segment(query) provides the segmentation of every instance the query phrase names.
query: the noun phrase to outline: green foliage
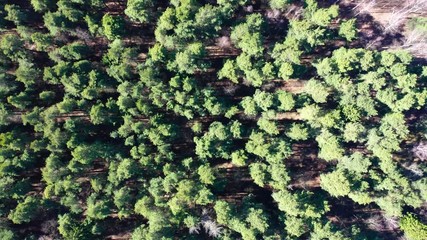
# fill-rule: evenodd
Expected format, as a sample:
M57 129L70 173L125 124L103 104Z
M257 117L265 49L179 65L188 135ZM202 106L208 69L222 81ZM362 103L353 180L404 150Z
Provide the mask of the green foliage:
M407 24L410 29L412 29L420 31L425 34L427 34L427 18L423 17L414 17L409 20Z
M125 32L125 24L124 19L120 16L115 16L108 14L107 14L103 16L102 21L102 25L104 32L105 36L110 40L113 40L121 37Z
M0 239L8 240L12 240L16 239L16 237L13 231L9 230L10 229L0 228Z
M28 17L26 13L23 11L19 5L17 5L11 4L13 5L6 4L4 7L4 8L7 13L7 15L4 19L14 22L16 26L22 25L22 23L27 21Z
M206 37L210 36L214 36L217 31L221 30L223 21L223 8L222 8L218 6L213 6L209 4L207 4L199 8L195 15L194 20L195 18L195 26L199 29L200 33L206 35Z
M52 103L55 98L55 92L51 91L44 91L39 94L39 98L43 101L47 103Z
M215 179L214 172L212 168L210 166L206 165L203 165L198 168L198 173L200 177L200 181L205 184L213 184Z
M247 164L248 157L244 150L241 149L241 150L236 151L231 154L232 163L238 166L243 166Z
M173 36L168 35L167 33L173 31L176 25L172 24L176 21L175 14L175 10L172 8L167 8L159 18L157 27L155 31L156 39L161 44L167 47L167 48L171 48L175 47L176 44L178 44L178 39L177 39Z
M317 143L318 142L320 150L319 153L319 157L325 159L326 161L330 161L332 160L341 158L343 155L344 151L340 145L340 143L336 136L335 136L327 130L323 130L320 135L319 134L316 138Z
M321 188L328 192L333 196L336 197L344 196L350 193L351 184L342 171L335 171L330 173L321 175L320 182L321 180Z
M352 141L355 142L359 141L362 139L363 135L365 132L366 131L364 126L362 124L358 123L347 123L345 126L344 132L343 135L345 141L348 142Z
M250 165L250 172L251 178L255 181L253 182L260 186L263 187L267 181L267 165L262 163L254 163Z
M143 23L148 23L152 14L150 10L151 7L153 7L154 3L152 0L130 0L127 2L127 6L125 10L125 14L133 20L136 21Z
M346 39L347 41L351 41L357 38L357 29L355 25L356 21L356 19L351 19L342 22L339 29L339 35Z
M269 4L272 9L276 9L281 10L285 8L289 2L288 0L270 0L269 3Z
M83 144L78 146L72 151L72 155L74 160L86 165L90 165L95 159L102 158L106 158L111 157L112 153L112 149L107 145L104 145L104 144L100 142L95 142L97 143L89 144Z
M103 35L103 30L101 18L95 17L91 15L86 15L84 18L85 21L87 25L89 31L92 35L96 36Z
M295 104L295 101L292 94L288 92L284 91L278 91L276 92L277 96L277 99L280 104L278 107L279 110L285 111L289 111L294 108Z
M346 156L340 160L337 167L340 169L346 169L353 172L358 173L364 173L368 172L368 167L372 164L369 158L365 157L360 153L356 152L357 153L354 153L350 156Z
M29 94L29 92L22 92L16 95L12 95L7 98L7 102L11 104L13 106L19 109L23 110L30 106L31 104L31 97Z
M25 198L25 200L19 203L18 204L15 209L11 211L8 217L13 223L18 224L27 223L35 219L38 214L38 210L40 206L41 208L40 201L40 200L34 197L30 196L29 196Z
M230 38L242 51L250 56L257 56L261 55L263 51L261 29L263 24L263 20L261 14L252 14L248 15L245 22L234 27L231 33Z
M35 84L37 80L41 77L41 71L34 66L34 64L26 60L19 60L19 66L16 70L15 74L16 76L16 80L22 82L26 87L30 87Z
M3 52L4 55L8 57L14 61L16 61L19 59L25 58L27 56L23 47L24 43L17 35L13 34L4 34L1 38L0 44L0 48Z
M315 1L310 0L308 1L307 2L307 10L308 10L306 14L308 15L311 21L317 25L322 26L327 26L333 18L337 17L338 15L338 6L336 5L332 5L331 7L322 9L323 8L317 9L317 2Z
M76 42L62 47L50 53L50 55L51 59L56 61L58 62L62 60L81 60L85 59L89 55L90 51L89 47L81 43Z
M184 51L178 52L175 56L175 61L170 63L168 66L171 69L175 70L180 73L184 73L191 74L195 72L197 70L201 70L203 67L196 60L203 57L205 53L203 45L200 43L194 43L189 45L188 45L186 49Z
M121 181L130 179L138 173L138 165L136 161L132 159L127 158L123 160L118 164L116 172L117 176L117 180Z
M82 224L78 222L69 214L65 214L63 215L59 215L58 220L59 225L58 229L60 234L66 239L74 240L81 239L88 239L89 237Z
M84 16L84 12L80 10L75 6L74 6L71 4L60 1L57 5L58 5L58 9L65 18L71 22L77 22L81 20Z
M252 203L250 198L246 198L243 203L244 207L242 210L238 211L231 204L221 200L216 202L214 207L217 217L218 223L225 225L237 232L242 236L242 239L254 239L261 234L267 233L270 226L268 223L269 217L264 210L257 205Z
M317 223L314 224L314 228L312 233L310 234L310 238L314 240L328 239L333 240L339 240L341 239L346 240L350 240L350 238L345 237L340 231L336 231L330 221L325 224Z
M94 195L92 195L88 197L87 202L87 214L89 218L98 219L104 219L108 216L110 212L110 208L108 202L104 200L96 200Z
M69 21L59 12L48 12L43 15L44 23L44 24L49 31L52 35L56 35L66 30L70 25Z
M279 134L279 130L276 123L272 120L268 119L270 118L266 116L262 116L258 121L257 124L261 130L265 131L267 134L272 135L277 135Z
M423 223L412 214L408 214L403 217L400 221L400 228L404 231L405 235L406 236L411 240L419 240L426 239L427 237L427 225Z
M406 212L420 213L427 198L426 165L421 156L426 135L423 116L427 97L427 66L404 51L367 50L365 46L353 48L358 32L356 20L339 15L338 5L330 5L311 0L296 3L286 0L253 1L245 0L221 0L215 1L173 0L169 2L146 0L130 0L119 3L100 0L32 0L28 1L8 1L0 6L0 187L0 214L4 221L0 225L0 239L102 239L120 236L141 240L194 239L340 239L375 239L382 235L374 230L362 231L357 220L350 228L336 223L336 210L344 208L350 212L339 217L343 223L349 221L354 209L380 211L388 217L401 217L400 227L407 238L424 239L425 226L423 219ZM409 30L423 31L423 18L409 21Z
M108 115L108 109L102 104L93 105L90 111L90 118L92 123L96 125L105 123L109 120Z
M252 132L250 136L249 135L249 140L246 144L246 148L247 152L252 153L267 160L271 163L277 163L288 157L290 155L291 151L290 147L288 142L284 141L283 139L271 138L266 137L263 133L259 132Z
M122 82L134 76L134 74L130 65L131 61L135 60L136 54L135 49L131 48L126 48L121 40L116 39L109 45L109 49L106 55L103 56L103 62L108 66L107 71L108 75L120 82Z
M43 12L49 10L53 4L54 3L50 0L31 0L31 4L33 7L35 11L39 12Z
M294 140L307 140L308 138L308 131L306 127L303 127L305 126L301 124L297 124L293 123L291 127L287 133L287 136Z
M201 133L202 131L202 123L198 122L195 122L192 126L192 128L191 128L193 132L197 133Z
M44 34L39 32L35 32L35 33L31 35L31 39L36 45L36 49L39 51L46 51L53 45L53 41L52 37L47 34Z
M0 106L0 126L5 125L7 125L8 121L8 117L10 114L8 110L7 110L3 104L1 105Z
M209 131L205 135L201 137L195 137L194 140L196 144L195 152L201 159L216 157L229 158L230 154L231 134L229 126L225 126L219 122L213 122L209 127Z
M254 93L253 97L244 97L241 102L241 104L244 110L245 114L250 115L255 115L262 110L263 111L268 111L272 106L274 102L274 95L270 93L262 91L258 89Z
M326 102L329 92L328 90L322 83L315 80L312 80L308 81L304 88L307 93L308 94L312 97L314 101L318 103L322 103Z
M286 190L282 190L273 193L272 196L274 200L278 203L279 210L283 211L288 216L302 217L309 218L319 218L325 213L330 210L327 202L320 196L314 196L313 193L307 192L301 192L291 193Z
M306 224L302 218L295 217L291 216L290 216L286 218L285 223L286 227L285 228L287 232L291 235L296 237L300 237L302 235L307 232L307 228Z
M239 83L238 82L239 77L237 67L235 61L228 59L224 62L224 64L222 68L218 73L218 75L219 79L223 79L226 78L230 80L235 83Z

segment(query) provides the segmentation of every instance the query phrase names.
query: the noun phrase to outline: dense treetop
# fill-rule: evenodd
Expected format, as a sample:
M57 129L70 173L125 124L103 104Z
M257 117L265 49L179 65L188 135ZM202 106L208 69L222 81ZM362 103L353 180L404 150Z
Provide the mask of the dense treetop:
M404 51L367 48L359 15L348 13L349 6L313 0L292 1L288 0L178 0L164 1L142 0L113 1L107 0L4 0L0 6L0 239L131 239L135 240L184 239L314 239L397 239L403 235L410 240L427 240L427 163L427 64ZM410 28L426 30L427 21L421 17L409 21Z

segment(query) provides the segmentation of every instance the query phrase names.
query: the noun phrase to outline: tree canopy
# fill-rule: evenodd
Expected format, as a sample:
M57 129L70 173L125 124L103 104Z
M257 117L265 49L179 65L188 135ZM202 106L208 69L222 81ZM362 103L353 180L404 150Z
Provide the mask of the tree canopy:
M189 239L234 239L253 240L300 239L372 240L381 239L426 239L427 163L427 68L425 60L402 49L415 48L424 38L425 22L422 17L411 18L422 12L420 0L410 2L420 10L395 19L400 21L401 33L388 33L368 13L374 2L361 1L271 0L266 1L228 0L207 1L187 0L156 1L150 0L109 1L95 0L4 0L0 6L0 239L64 239L68 240L113 239L156 240ZM391 16L413 7L391 0ZM379 9L383 1L375 1Z

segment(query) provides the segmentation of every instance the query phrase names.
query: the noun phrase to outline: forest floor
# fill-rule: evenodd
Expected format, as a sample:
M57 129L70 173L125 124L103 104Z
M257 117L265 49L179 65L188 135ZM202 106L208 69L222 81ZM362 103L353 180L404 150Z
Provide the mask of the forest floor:
M346 9L356 17L359 23L360 34L367 48L382 50L385 49L405 49L412 53L414 57L427 60L427 40L425 36L416 36L406 26L409 20L416 17L427 17L427 0L406 0L402 1L390 0L343 0L340 3L342 9Z

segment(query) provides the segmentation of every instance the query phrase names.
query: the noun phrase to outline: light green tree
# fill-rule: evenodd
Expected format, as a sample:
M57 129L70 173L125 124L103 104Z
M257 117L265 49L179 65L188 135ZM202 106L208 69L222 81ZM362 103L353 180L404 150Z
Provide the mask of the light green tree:
M321 183L320 184L322 189L323 189L333 196L336 197L344 196L350 193L351 188L351 184L350 182L345 175L343 171L335 171L330 173L324 174L322 174L320 178Z

